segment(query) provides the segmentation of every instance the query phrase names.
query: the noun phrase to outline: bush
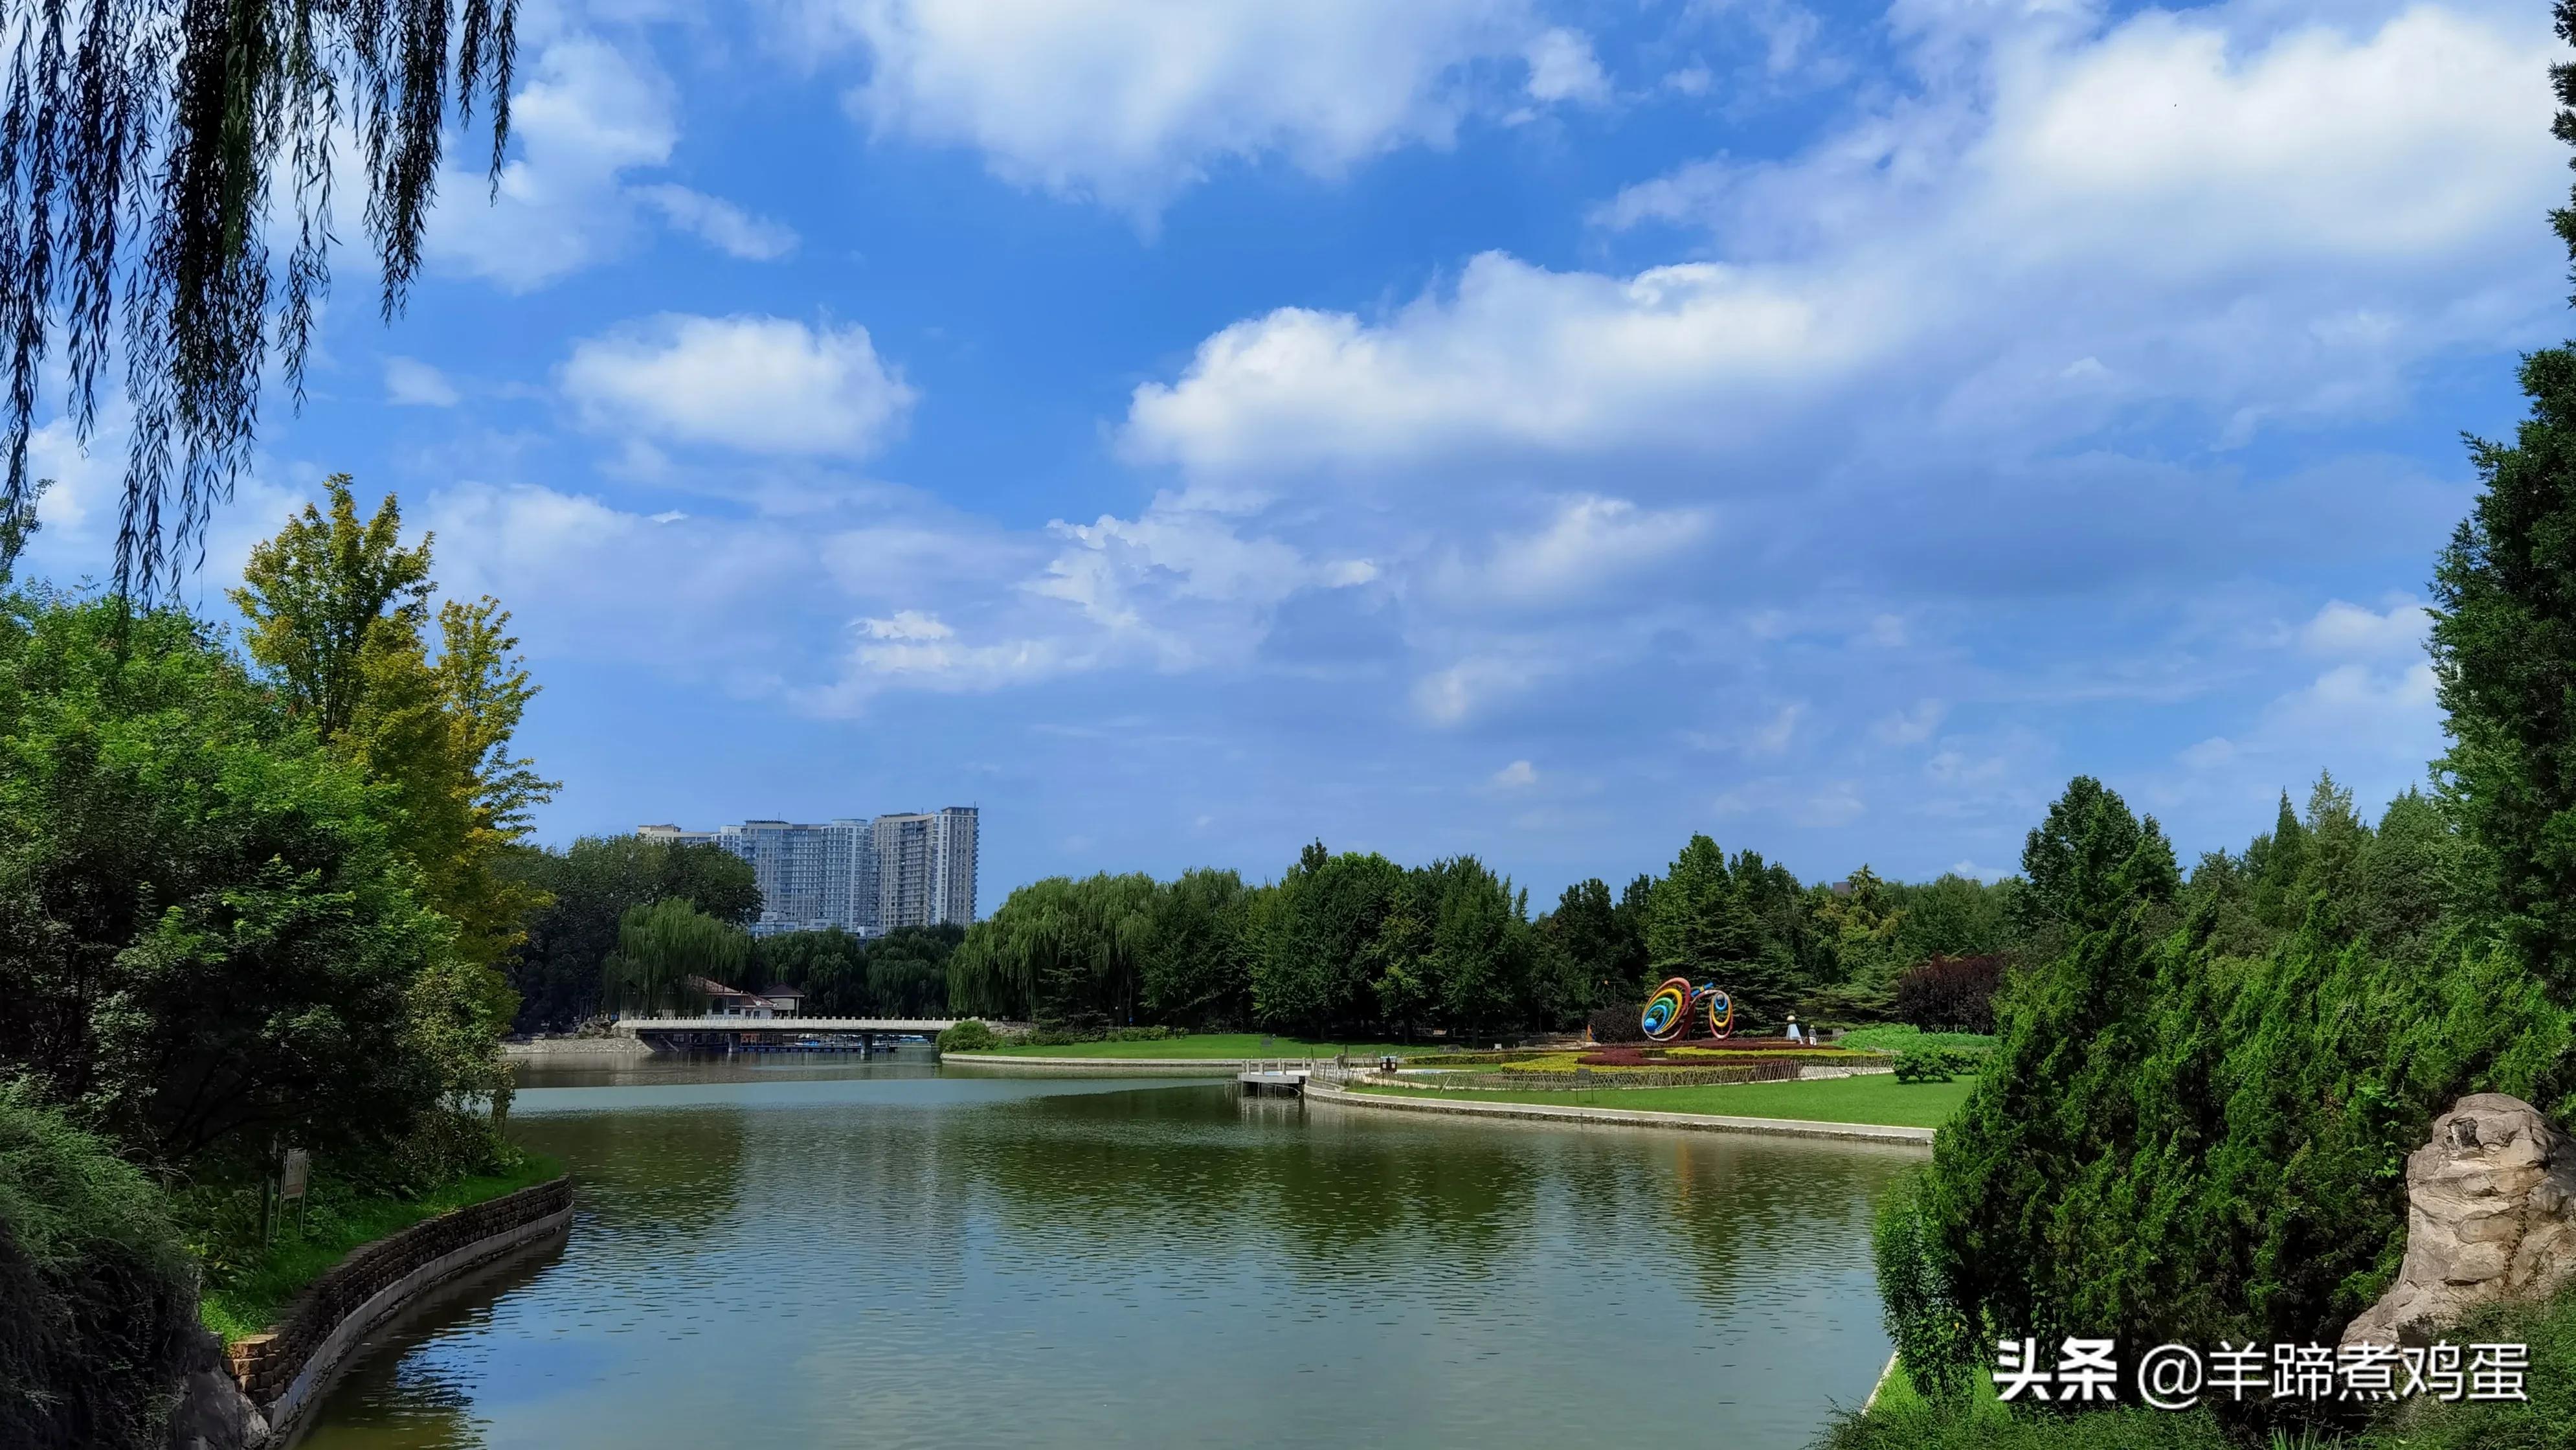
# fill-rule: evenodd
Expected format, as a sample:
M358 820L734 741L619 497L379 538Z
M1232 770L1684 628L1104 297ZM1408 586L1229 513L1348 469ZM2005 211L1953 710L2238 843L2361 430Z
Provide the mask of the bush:
M935 1045L943 1052L953 1051L966 1052L990 1050L1002 1040L981 1020L969 1019L957 1023L939 1034Z
M2000 954L1968 957L1936 958L1913 967L1898 977L1893 990L1895 1016L1904 1022L1923 1029L1947 1029L1987 1035L1995 1031L1994 997L2002 982L2007 960Z
M1965 1053L1941 1047L1916 1047L1900 1053L1893 1072L1899 1082L1948 1082L1953 1076L1974 1074L1976 1061Z
M1881 1295L1884 1322L1913 1388L1925 1400L1944 1405L1965 1403L1973 1374L1981 1362L1974 1330L1950 1299L1939 1246L1923 1219L1920 1203L1924 1174L1920 1169L1899 1178L1880 1201L1873 1229L1873 1253Z
M1648 1040L1640 1022L1642 1009L1632 1003L1602 1007L1592 1013L1586 1023L1593 1042L1604 1045L1640 1043Z
M34 1450L62 1447L157 1450L168 1438L168 1392L182 1370L195 1329L195 1279L158 1191L142 1173L36 1100L23 1084L0 1085L0 1307L0 1444Z
M1988 1035L1958 1032L1927 1032L1911 1025L1893 1024L1855 1029L1836 1039L1835 1046L1861 1051L1899 1053L1916 1047L1933 1047L1950 1049L1978 1058L1995 1048L1996 1039Z

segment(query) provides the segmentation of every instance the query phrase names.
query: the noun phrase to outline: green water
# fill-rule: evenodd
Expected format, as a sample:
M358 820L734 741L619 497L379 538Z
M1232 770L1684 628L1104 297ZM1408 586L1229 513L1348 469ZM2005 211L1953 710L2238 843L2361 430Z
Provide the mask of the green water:
M1868 1201L1920 1150L1374 1114L1236 1097L1231 1083L943 1075L927 1061L808 1067L784 1058L755 1067L556 1070L519 1095L513 1131L573 1166L581 1207L568 1243L464 1280L372 1338L316 1415L307 1450L609 1447L1184 1446L1688 1444L1758 1450L1805 1445L1833 1402L1860 1401L1885 1358L1867 1251Z

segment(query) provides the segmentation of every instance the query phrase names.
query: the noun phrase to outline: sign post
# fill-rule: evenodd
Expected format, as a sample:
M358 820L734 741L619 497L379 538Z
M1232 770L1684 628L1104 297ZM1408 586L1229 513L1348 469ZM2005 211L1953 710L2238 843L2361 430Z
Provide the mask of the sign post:
M281 1210L286 1201L291 1200L295 1203L297 1232L301 1235L304 1225L304 1206L309 1185L310 1169L309 1153L301 1147L287 1150L281 1172L279 1195Z

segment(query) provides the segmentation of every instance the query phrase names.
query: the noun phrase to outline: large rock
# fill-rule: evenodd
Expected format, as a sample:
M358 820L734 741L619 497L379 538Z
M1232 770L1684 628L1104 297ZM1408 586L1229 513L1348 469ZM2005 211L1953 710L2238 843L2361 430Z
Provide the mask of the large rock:
M2346 1328L2343 1343L2422 1343L2478 1306L2501 1300L2546 1296L2576 1275L2576 1141L2561 1133L2528 1103L2499 1093L2466 1096L2433 1124L2432 1140L2408 1157L2408 1240L2400 1276L2383 1297Z
M170 1450L254 1450L267 1442L271 1430L262 1414L241 1388L224 1357L222 1340L200 1327L192 1339L170 1424Z

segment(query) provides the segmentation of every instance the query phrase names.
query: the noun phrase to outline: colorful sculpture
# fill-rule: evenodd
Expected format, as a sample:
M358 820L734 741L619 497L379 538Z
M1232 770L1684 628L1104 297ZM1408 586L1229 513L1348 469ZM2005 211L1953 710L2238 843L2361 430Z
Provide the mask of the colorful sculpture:
M1687 1033L1695 1008L1703 1009L1711 1038L1723 1039L1731 1035L1734 1024L1734 1010L1731 996L1711 982L1693 986L1686 977L1674 977L1663 982L1647 1002L1639 1024L1650 1040L1661 1042L1677 1040Z

